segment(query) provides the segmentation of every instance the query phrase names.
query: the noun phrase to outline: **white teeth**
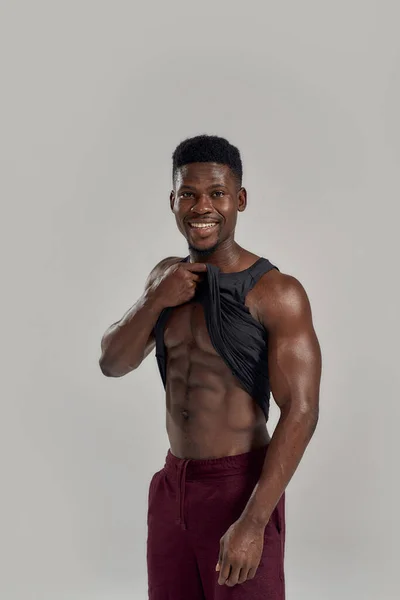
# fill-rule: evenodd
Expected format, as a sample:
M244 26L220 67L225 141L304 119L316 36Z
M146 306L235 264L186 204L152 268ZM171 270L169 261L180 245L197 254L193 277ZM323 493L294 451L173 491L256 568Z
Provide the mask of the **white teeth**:
M216 223L201 224L199 223L190 223L191 227L198 228L208 228L212 227L216 225Z

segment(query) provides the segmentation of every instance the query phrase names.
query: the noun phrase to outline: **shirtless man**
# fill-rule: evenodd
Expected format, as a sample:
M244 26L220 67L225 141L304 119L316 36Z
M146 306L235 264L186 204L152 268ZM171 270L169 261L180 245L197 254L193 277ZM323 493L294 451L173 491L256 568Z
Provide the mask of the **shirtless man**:
M110 326L102 338L101 370L106 376L120 377L137 368L154 347L166 392L166 424L170 445L164 467L152 476L149 491L147 556L149 600L284 600L285 489L294 473L314 432L318 419L321 355L307 294L297 279L281 272L267 260L241 247L234 239L237 217L247 206L247 192L242 186L242 165L239 150L218 136L198 136L181 142L173 154L173 190L170 195L170 204L179 230L187 241L190 255L185 258L169 257L157 264L148 277L143 295L118 322ZM279 421L271 438L266 427L270 391L280 410Z

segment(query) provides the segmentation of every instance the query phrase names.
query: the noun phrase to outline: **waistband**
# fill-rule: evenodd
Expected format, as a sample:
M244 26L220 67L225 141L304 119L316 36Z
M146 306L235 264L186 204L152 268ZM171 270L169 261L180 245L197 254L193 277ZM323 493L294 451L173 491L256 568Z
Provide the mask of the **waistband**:
M167 453L164 467L166 471L172 474L179 474L184 466L186 479L189 480L227 476L248 472L253 472L258 469L262 468L268 446L268 444L259 448L254 449L246 453L236 455L210 459L188 459L176 457L169 448Z

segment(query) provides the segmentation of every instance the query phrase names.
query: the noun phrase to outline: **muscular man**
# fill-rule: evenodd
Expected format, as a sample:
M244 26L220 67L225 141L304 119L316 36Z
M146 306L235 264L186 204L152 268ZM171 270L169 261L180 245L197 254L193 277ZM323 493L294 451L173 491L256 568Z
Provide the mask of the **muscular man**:
M267 259L241 247L235 240L236 216L246 208L247 194L242 184L242 165L239 150L218 136L198 136L182 142L173 153L173 188L169 201L178 229L188 242L189 256L164 258L150 273L141 299L102 336L101 370L106 376L119 377L139 367L144 358L155 348L157 362L166 392L166 425L170 444L163 469L154 474L149 487L147 556L149 600L284 600L285 490L316 428L318 413L321 355L307 295L299 280L281 271ZM270 391L280 410L280 418L271 438L266 427Z

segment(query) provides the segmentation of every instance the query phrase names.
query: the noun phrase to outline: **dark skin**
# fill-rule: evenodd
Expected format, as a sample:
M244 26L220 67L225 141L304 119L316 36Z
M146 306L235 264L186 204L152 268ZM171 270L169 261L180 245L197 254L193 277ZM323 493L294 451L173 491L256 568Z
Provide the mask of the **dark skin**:
M259 257L239 246L234 238L237 215L246 208L248 195L228 166L215 163L193 163L179 168L169 200L178 228L188 241L191 263L179 263L180 257L169 257L155 267L147 280L143 296L118 322L110 327L103 337L100 365L106 376L121 376L137 367L155 346L152 328L162 309L167 306L175 306L165 329L165 342L167 349L166 425L172 453L181 458L216 458L244 453L264 445L269 444L261 475L241 516L221 538L217 566L220 585L234 586L254 577L262 554L265 528L276 505L294 473L314 432L318 419L319 391L321 372L321 352L313 325L310 304L303 286L292 276L273 270L263 275L247 296L245 302L254 318L261 322L269 334L269 374L272 395L280 410L280 418L271 439L261 409L242 388L221 357L216 353L209 338L202 307L192 300L198 283L204 275L206 262L217 266L223 272L234 272L246 269ZM213 226L209 228L191 226L212 222Z

